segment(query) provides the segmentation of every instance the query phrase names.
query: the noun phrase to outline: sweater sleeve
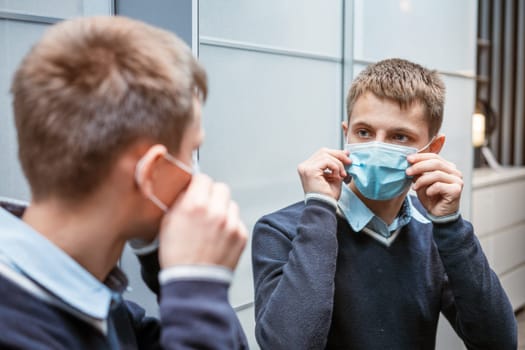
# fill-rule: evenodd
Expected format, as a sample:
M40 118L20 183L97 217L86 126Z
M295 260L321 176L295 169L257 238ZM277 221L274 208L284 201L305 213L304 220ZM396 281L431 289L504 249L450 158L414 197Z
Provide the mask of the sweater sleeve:
M158 250L156 249L152 251L145 254L136 254L141 266L141 275L144 282L152 292L156 294L159 299L160 288L158 276L160 272L160 267L158 257Z
M182 279L170 281L162 285L160 309L162 327L161 342L164 349L175 349L179 350L192 349L236 349L248 349L247 341L238 319L228 300L228 284L223 282L207 280L191 280Z
M255 290L256 338L262 349L324 349L327 339L331 323L337 253L337 222L334 208L330 204L311 199L303 208L301 213L283 212L264 217L258 221L254 228L252 247L252 254ZM290 216L299 215L298 219Z
M181 279L173 279L161 284L162 294L160 306L161 320L146 316L144 311L141 307L130 301L125 302L132 328L128 332L133 332L139 349L168 349L185 350L196 349L239 350L248 349L247 340L237 317L228 300L228 288L229 284L215 280L209 280L198 278L185 278ZM127 332L125 327L127 323L124 316L118 313L119 310L114 310L112 315L119 328L120 339Z
M213 266L188 266L176 267L161 271L158 259L158 249L151 249L139 254L135 248L136 254L141 264L141 275L147 286L156 294L159 301L161 318L160 322L155 319L144 316L144 311L135 305L134 309L128 306L131 312L139 348L152 349L160 348L165 349L248 349L247 341L241 325L228 299L228 288L231 281L231 271L226 272L221 268Z
M136 340L138 350L139 349L158 350L162 349L160 342L160 334L161 332L159 320L155 318L146 316L145 310L141 307L133 302L129 301L125 301L124 305L126 306L128 315L127 317L131 320L132 331ZM125 332L126 318L118 308L112 312L115 324L119 329L117 331L121 334L123 327ZM119 338L122 339L122 333Z
M496 275L491 269L478 241L473 232L472 225L460 218L454 222L442 224L434 224L434 239L437 245L446 273L443 294L442 311L457 333L461 337L468 349L517 349L517 326L511 305Z

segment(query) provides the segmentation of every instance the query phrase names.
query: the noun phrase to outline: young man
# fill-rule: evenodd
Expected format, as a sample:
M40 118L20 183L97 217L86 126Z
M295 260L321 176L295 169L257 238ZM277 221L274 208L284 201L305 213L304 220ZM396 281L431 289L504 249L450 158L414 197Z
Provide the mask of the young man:
M438 155L446 139L438 133L442 120L444 101L444 85L437 73L405 60L391 59L371 65L358 75L350 89L347 101L348 120L342 124L347 143L346 150L321 149L298 167L306 199L262 218L255 226L253 238L253 263L255 287L256 336L262 349L434 349L439 313L444 314L469 349L515 349L517 342L513 311L496 275L491 270L470 225L459 214L460 197L463 185L462 176L455 166ZM418 196L407 196L410 186ZM348 186L342 182L351 176Z
M130 19L111 17L97 17L66 21L52 27L25 57L15 75L12 86L14 112L18 136L20 162L31 188L32 199L25 211L17 205L4 204L0 216L0 349L237 349L246 347L246 340L227 297L230 280L246 241L246 230L240 219L237 205L232 201L227 187L192 171L192 153L202 143L201 104L207 93L206 74L183 42L170 33ZM143 262L143 276L154 288L160 288L160 320L145 317L143 308L121 299L127 284L125 276L116 266L127 240L132 240ZM160 266L160 284L155 280Z

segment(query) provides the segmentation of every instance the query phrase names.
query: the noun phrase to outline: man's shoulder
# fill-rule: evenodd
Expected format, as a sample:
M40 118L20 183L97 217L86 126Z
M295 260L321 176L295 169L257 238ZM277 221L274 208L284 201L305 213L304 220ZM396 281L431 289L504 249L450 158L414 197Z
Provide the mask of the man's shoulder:
M17 304L25 304L35 298L34 296L27 292L21 287L3 275L0 268L0 311L9 308L17 308ZM4 317L0 317L0 321L1 319ZM1 261L2 266L4 266Z
M51 322L55 317L50 316L54 314L60 314L59 309L53 306L53 304L44 299L43 294L34 283L30 282L25 283L24 281L30 281L20 274L20 280L14 280L10 277L5 276L3 269L10 269L1 263L3 268L0 271L0 323L6 319L2 315L8 314L12 317L29 320L42 318L47 319ZM12 274L18 274L16 271Z
M18 345L26 343L22 339L27 332L32 332L35 338L46 338L42 335L48 334L44 330L51 328L56 328L59 334L63 332L65 315L51 305L45 302L22 287L10 279L0 274L0 326L5 334L9 334L9 339Z
M11 198L3 197L0 196L0 208L1 208L9 212L13 215L20 217L22 216L28 204L27 202Z
M0 328L3 332L0 338L0 349L8 346L12 348L29 349L38 348L95 349L105 348L106 342L103 333L93 327L89 327L85 320L79 318L41 296L34 294L31 290L8 277L0 272Z

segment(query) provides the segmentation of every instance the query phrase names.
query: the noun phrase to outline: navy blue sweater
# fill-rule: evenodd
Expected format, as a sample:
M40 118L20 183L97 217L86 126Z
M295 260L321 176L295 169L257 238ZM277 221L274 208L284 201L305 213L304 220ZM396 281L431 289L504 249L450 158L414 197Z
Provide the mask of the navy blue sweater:
M74 315L50 304L36 297L9 280L0 276L0 349L52 349L56 350L137 349L243 349L246 345L242 332L235 314L229 305L227 299L227 285L216 282L171 282L162 288L161 315L162 322L154 318L146 317L143 309L134 303L124 302L115 305L110 312L108 328L112 330L109 337Z
M517 329L513 311L496 275L491 270L469 223L461 219L447 224L423 224L413 219L404 227L394 243L388 248L365 234L353 232L344 217L336 214L336 209L323 202L311 199L308 204L298 203L261 218L254 228L252 251L255 291L256 337L262 349L404 349L434 349L439 312L444 314L469 349L517 349ZM420 203L414 197L413 202L423 212Z
M209 280L174 280L160 286L157 277L159 266L156 252L141 258L143 277L153 291L160 295L160 320L145 316L144 310L136 304L122 300L113 302L107 321L107 335L72 309L63 305L59 299L43 290L24 276L0 262L0 349L29 349L33 350L48 349L78 350L119 349L123 350L140 349L248 349L247 342L239 322L228 300L228 283ZM1 202L0 206L18 216L22 215L23 207Z

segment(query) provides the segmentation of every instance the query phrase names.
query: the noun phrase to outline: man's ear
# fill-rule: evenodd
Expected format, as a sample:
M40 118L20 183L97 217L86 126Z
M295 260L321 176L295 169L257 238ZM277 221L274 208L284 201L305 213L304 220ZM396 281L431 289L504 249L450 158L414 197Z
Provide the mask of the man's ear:
M164 145L156 144L147 149L141 158L137 163L135 170L135 180L139 189L145 194L150 196L153 192L153 185L155 178L156 171L159 160L163 159L167 151L166 147Z
M340 124L342 125L343 133L345 140L347 139L348 131L348 122L346 121L344 121Z
M434 140L428 147L429 151L427 152L439 154L444 145L445 141L445 135L441 134L435 136Z

